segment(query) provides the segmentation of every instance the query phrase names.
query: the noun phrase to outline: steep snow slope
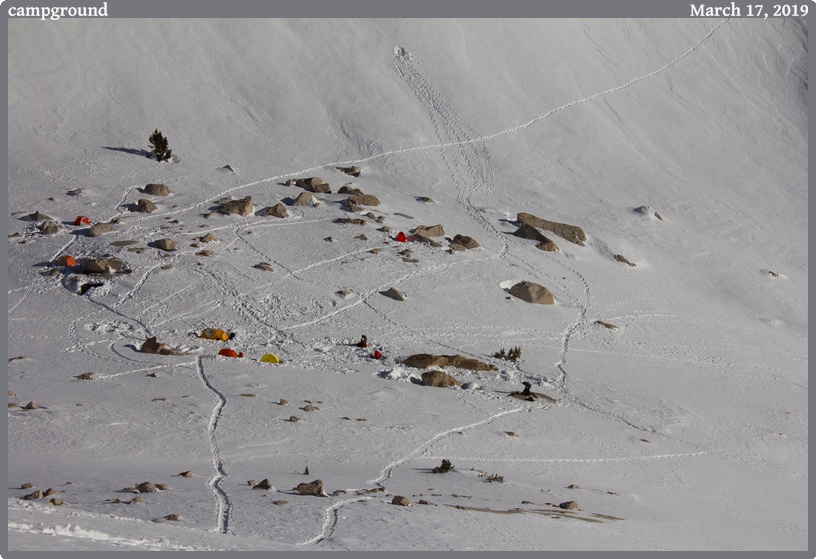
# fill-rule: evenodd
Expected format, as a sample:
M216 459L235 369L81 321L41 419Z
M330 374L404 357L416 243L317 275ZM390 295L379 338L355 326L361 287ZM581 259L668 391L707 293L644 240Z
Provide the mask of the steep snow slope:
M9 297L9 359L10 402L41 404L38 410L9 409L9 548L294 549L806 549L807 531L807 21L691 20L64 20L48 26L17 20L9 25L9 235ZM252 197L256 211L300 193L284 180L315 175L337 187L350 183L383 202L371 210L393 231L333 223L348 214L338 194L319 195L321 206L289 207L290 217L204 215L224 196ZM413 353L462 354L498 365L498 372L448 371L484 389L430 389L417 384L420 372L399 363ZM72 269L50 277L54 259L65 252L78 259L114 254L134 271L80 295ZM550 254L513 235L519 211L580 226L588 236L584 247L547 233L562 250ZM441 223L447 235L471 235L482 247L462 253L394 240L394 232ZM121 218L114 233L92 238L70 223L48 237L22 217L37 210L68 224L79 214L100 222ZM504 291L520 279L542 283L554 293L554 306L528 305ZM172 192L151 215L131 212L146 183L165 183ZM22 483L58 488L66 504L58 508L20 500ZM167 135L175 160L161 164L142 156L154 127ZM134 240L143 246L164 236L176 240L179 251L134 253L110 241ZM149 355L135 351L149 335L190 352L188 357ZM144 505L111 504L133 498L125 489L145 480L170 484L171 490L143 495ZM507 397L525 381L557 401L524 402ZM289 488L320 477L330 498L300 497ZM195 337L206 326L238 333L228 344ZM387 357L380 362L352 344L365 333ZM517 363L491 357L516 345L523 349ZM449 475L429 473L445 457L457 467ZM359 164L364 173L353 180L334 167ZM241 361L215 355L225 345L245 353ZM279 491L252 490L246 481L266 479ZM407 294L402 303L380 295L391 286ZM180 513L179 528L149 522ZM281 357L282 365L257 363L269 351ZM571 499L581 510L567 513L553 506ZM393 495L409 496L409 508L389 505ZM503 476L505 483L489 483L474 470ZM407 247L418 262L405 262L397 252ZM262 261L272 264L271 274L252 267ZM217 242L195 242L209 231ZM95 382L75 378L92 370Z

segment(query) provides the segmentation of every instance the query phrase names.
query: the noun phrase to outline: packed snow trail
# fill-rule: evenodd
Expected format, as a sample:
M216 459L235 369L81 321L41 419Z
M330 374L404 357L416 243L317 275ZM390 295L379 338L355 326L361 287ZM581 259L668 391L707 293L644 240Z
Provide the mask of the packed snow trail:
M225 395L216 389L206 377L203 370L202 357L197 357L196 362L198 375L203 384L215 397L217 401L210 418L208 429L209 438L212 454L212 462L216 472L208 483L216 498L218 503L217 519L218 523L218 531L222 533L229 533L229 524L232 506L229 496L220 484L228 475L224 464L221 458L215 435L222 412L227 403Z
M324 513L325 518L321 533L314 537L297 545L301 546L318 544L324 540L332 537L336 531L336 527L339 521L339 510L349 504L371 500L371 497L362 496L355 498L346 500L335 503L326 509Z
M451 179L457 188L457 202L465 208L469 216L500 242L502 248L490 258L501 258L507 253L509 246L505 237L489 222L475 205L472 200L475 194L481 193L484 201L493 189L495 170L485 139L471 140L469 133L476 134L474 130L462 122L449 102L426 81L423 75L412 62L413 57L402 48L397 46L394 50L394 65L399 76L410 88L428 113L441 146L448 146L452 148L449 152L444 148L440 148L440 156L450 173Z
M452 428L439 433L423 443L401 458L389 464L383 469L378 477L367 481L368 484L374 484L382 486L382 483L391 477L393 470L401 466L422 452L437 441L446 436L463 431L473 429L490 423L503 416L516 413L528 408L524 406L520 406L510 410L505 410L492 415L482 420L466 425Z
M205 201L193 205L186 208L180 208L167 213L168 216L192 210L209 203L214 199L220 199L238 190L273 181L301 177L315 171L330 167L355 165L389 156L413 152L464 146L479 143L484 146L484 141L515 133L529 127L563 109L591 101L601 97L627 88L638 82L651 78L664 72L672 67L693 52L706 41L722 26L729 21L725 18L691 47L660 68L632 79L626 83L565 104L540 115L525 123L488 135L471 138L454 139L450 141L383 152L359 159L332 162L314 166L297 171L261 179L241 185L229 188ZM395 47L394 53L397 60L409 59L410 55L401 47Z
M423 443L406 455L399 459L390 463L383 469L378 477L366 482L368 484L376 484L383 488L383 482L390 478L394 469L398 468L412 459L439 440L454 433L472 429L486 425L503 416L516 413L528 408L522 406L509 410L505 410L492 415L485 419L467 425L452 428L439 433ZM333 535L340 520L339 510L350 504L370 500L370 497L358 497L333 504L324 511L325 519L321 533L314 537L297 545L311 545L319 543ZM357 491L360 489L350 489L350 491Z

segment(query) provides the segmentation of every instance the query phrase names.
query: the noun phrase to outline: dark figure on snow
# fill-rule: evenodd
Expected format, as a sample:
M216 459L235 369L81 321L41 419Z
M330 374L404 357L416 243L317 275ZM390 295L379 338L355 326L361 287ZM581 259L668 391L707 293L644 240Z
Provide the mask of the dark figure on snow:
M361 338L361 339L357 344L356 343L357 347L363 347L361 348L368 347L367 340L367 338L364 334Z
M524 389L521 393L521 395L526 396L530 396L531 394L531 390L530 392L531 386L532 386L530 382L523 382Z

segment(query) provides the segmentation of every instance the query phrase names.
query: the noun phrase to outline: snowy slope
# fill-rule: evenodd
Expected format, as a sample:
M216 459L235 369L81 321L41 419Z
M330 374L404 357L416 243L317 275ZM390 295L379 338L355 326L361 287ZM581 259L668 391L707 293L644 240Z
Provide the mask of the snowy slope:
M8 235L8 350L10 402L39 404L36 410L8 409L9 549L384 550L804 550L807 543L807 23L799 20L62 20L49 26L22 19L9 23ZM413 353L460 354L495 364L497 372L446 371L482 389L440 389L418 385L421 372L400 362ZM561 252L544 252L514 235L519 211L583 228L585 247L546 232ZM78 269L49 273L63 253L79 260L111 254L133 271L80 294ZM464 252L393 240L396 232L437 223L482 245ZM318 206L289 207L285 220L258 212L303 192L283 182L311 175L332 184ZM334 223L349 214L337 189L349 184L381 200L364 226ZM505 292L521 279L543 284L554 294L554 306L531 305ZM223 197L252 197L254 212L246 217L209 214ZM175 158L166 164L143 157L154 128L166 135ZM72 221L79 215L114 224L116 231L92 238ZM151 355L136 351L152 335L190 355ZM25 216L38 210L60 222L61 232L45 236ZM135 505L127 488L144 481L170 485ZM508 396L525 381L554 400L520 401ZM60 491L61 507L20 498L50 487ZM328 497L300 496L291 488L321 478ZM237 333L226 343L196 337L207 326ZM364 333L386 357L379 362L354 344ZM172 193L166 199L141 192L147 183L164 183ZM492 357L500 348L521 347L518 363ZM166 254L149 244L160 238L173 238L179 250ZM131 211L141 197L159 206L151 215ZM140 254L110 243L127 239L149 249ZM353 163L364 171L353 179L335 168ZM216 355L225 346L245 353L243 360ZM455 464L452 473L432 474L443 458ZM407 295L400 303L381 294L392 286ZM246 483L265 479L277 489L262 491ZM278 365L258 362L266 352L281 357ZM390 505L394 495L409 497L410 507ZM556 505L575 500L579 510L567 512Z

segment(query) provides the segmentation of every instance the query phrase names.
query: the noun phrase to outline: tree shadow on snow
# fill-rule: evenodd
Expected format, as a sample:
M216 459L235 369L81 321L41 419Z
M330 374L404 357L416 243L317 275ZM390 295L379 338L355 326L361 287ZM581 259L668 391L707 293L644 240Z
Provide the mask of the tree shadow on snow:
M101 146L105 149L113 151L116 151L132 155L142 156L148 158L152 158L152 152L143 149L139 149L120 147L115 147Z

